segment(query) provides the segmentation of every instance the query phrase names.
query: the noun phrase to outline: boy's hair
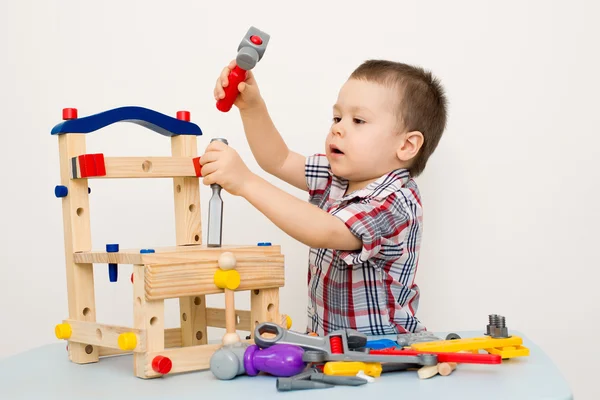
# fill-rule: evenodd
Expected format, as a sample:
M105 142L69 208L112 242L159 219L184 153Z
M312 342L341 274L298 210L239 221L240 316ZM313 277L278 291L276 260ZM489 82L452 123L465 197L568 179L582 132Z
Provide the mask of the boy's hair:
M352 72L350 79L362 79L392 87L398 87L401 92L401 100L399 104L399 115L407 132L414 131L419 131L423 134L424 140L421 148L409 168L411 175L415 177L421 174L429 158L436 148L446 126L447 114L447 100L443 88L438 79L433 76L431 72L419 67L409 65L402 63L384 60L367 60Z

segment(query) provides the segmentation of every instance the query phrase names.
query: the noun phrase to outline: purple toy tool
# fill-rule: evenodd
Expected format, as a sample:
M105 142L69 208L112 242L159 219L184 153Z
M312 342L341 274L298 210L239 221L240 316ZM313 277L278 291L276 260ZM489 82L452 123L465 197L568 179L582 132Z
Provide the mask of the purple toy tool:
M211 372L219 379L224 380L228 380L242 374L246 374L250 376L257 376L261 371L277 377L290 377L300 373L305 369L306 364L302 359L304 351L301 347L293 345L283 344L278 344L262 350L256 345L249 345L241 343L225 346L215 352L211 358L210 363Z

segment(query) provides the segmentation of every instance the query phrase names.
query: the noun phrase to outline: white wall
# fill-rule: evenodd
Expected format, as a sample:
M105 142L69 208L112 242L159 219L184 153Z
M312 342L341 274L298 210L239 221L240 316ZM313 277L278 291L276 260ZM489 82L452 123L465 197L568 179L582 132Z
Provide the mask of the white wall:
M419 314L431 330L482 330L490 312L506 315L509 329L518 330L542 346L566 376L578 399L599 396L592 367L599 354L593 338L599 326L597 228L600 223L597 156L600 143L598 109L598 2L507 1L351 2L302 1L285 12L281 2L229 1L225 8L194 1L92 1L4 1L0 6L0 98L4 143L0 148L3 185L0 298L0 357L55 341L53 326L67 316L61 207L52 190L59 181L57 141L49 132L61 119L62 107L78 107L80 117L124 105L141 105L170 115L187 108L206 135L199 140L200 153L214 136L226 136L254 171L266 177L251 157L236 110L224 115L216 110L212 96L213 84L222 67L235 56L236 46L250 24L272 34L268 50L255 72L276 123L291 148L306 154L322 150L338 88L363 59L378 57L419 64L435 71L447 89L451 105L448 129L424 175L418 179L425 202L425 235L418 279L423 291ZM123 247L154 247L174 244L171 181L90 181L93 248L102 249L106 243L118 243ZM248 244L267 240L281 245L287 260L286 285L281 294L281 310L290 314L298 327L304 320L307 249L282 233L243 200L225 194L224 242ZM169 155L169 140L132 124L117 124L88 137L88 150L113 155ZM96 267L97 318L108 323L131 324L129 265L122 266L119 283L110 284L105 267ZM176 303L168 302L169 326L178 322ZM267 176L280 187L304 199L305 194ZM203 185L201 199L206 206L211 192ZM241 308L249 306L246 297L237 297Z

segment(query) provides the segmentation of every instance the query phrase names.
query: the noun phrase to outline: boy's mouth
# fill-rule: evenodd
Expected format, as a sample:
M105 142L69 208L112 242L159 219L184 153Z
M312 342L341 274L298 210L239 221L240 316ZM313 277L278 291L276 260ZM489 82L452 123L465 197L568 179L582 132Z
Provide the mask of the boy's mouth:
M330 151L334 154L338 154L342 155L344 154L338 147L334 145L330 145Z

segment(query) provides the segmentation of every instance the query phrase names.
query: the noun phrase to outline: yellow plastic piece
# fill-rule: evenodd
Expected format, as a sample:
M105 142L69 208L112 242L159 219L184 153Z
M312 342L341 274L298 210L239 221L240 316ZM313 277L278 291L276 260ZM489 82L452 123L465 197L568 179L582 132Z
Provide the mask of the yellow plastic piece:
M290 315L286 316L286 326L288 330L292 327L292 320L290 316L288 316Z
M481 337L460 339L415 343L411 345L411 349L419 351L436 352L450 352L469 351L490 348L496 348L522 345L522 338L517 336L513 336L509 338L493 338L485 336Z
M132 332L127 332L119 335L118 340L118 345L121 350L130 351L135 349L137 345L137 336Z
M62 324L57 324L55 328L55 334L58 339L68 339L70 338L72 334L72 330L70 324L66 323L60 323Z
M324 367L323 372L325 375L344 376L356 376L361 369L367 375L373 377L379 377L382 372L382 368L381 363L375 362L352 362L337 361L333 362L327 362Z
M215 273L214 278L214 282L217 287L221 289L225 289L226 288L230 290L234 290L238 288L241 282L241 279L238 270L224 270L218 269Z
M517 357L529 356L529 348L522 346L508 346L510 347L494 348L488 348L484 349L489 353L499 355L504 359L512 358Z

